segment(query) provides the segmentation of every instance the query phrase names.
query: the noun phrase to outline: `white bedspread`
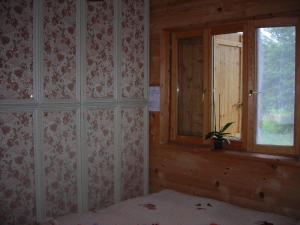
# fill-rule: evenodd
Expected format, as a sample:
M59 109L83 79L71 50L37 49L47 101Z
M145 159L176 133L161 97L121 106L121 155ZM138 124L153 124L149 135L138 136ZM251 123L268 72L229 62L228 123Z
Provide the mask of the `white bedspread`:
M141 197L125 201L96 212L91 212L83 214L72 214L58 218L50 224L67 225L297 225L297 220L286 217L269 213L265 213L249 209L243 208L226 203L206 198L197 197L184 194L169 190L165 190L145 197Z

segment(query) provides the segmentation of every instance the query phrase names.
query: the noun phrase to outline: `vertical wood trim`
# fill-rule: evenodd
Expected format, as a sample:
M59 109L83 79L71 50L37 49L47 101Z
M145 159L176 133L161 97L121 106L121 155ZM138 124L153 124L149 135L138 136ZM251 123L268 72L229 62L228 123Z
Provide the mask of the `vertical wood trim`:
M212 40L211 30L209 29L204 29L203 34L203 72L204 70L203 77L203 88L205 93L203 106L207 106L203 108L203 134L205 134L212 130L213 124L212 116L213 98L213 85L212 78L213 80L212 71L212 65L213 67L212 58ZM203 138L203 142L205 143L209 143L209 141L204 140L204 136Z
M76 22L77 24L77 29L79 32L77 36L78 38L78 44L76 62L76 86L78 82L80 87L76 87L76 90L80 90L80 94L79 98L80 102L79 119L78 125L80 126L79 133L80 131L80 140L79 147L78 156L80 156L81 169L79 170L80 178L80 190L79 188L80 197L77 201L80 203L79 208L79 212L84 212L88 211L88 185L87 162L87 156L86 133L86 124L87 122L85 117L86 113L86 106L83 104L86 100L86 21L87 16L86 13L86 0L78 0L78 5L76 14L77 14Z
M169 135L170 111L169 107L170 103L170 54L169 52L171 43L170 42L170 33L166 31L163 31L160 36L160 126L160 130L159 135L160 143L167 143L169 140Z
M145 14L144 19L145 17L144 26L144 98L146 99L147 103L144 108L144 136L143 140L144 146L144 195L148 194L149 190L149 120L148 101L148 97L149 75L149 23L150 25L149 16L150 12L149 11L150 9L149 4L149 0L144 0L144 12Z
M37 89L38 93L38 103L42 103L45 102L44 83L44 54L43 56L44 50L44 4L44 0L36 0L37 3L39 8L38 20L37 24L38 28L38 33L37 31L38 38L37 43L39 46L38 56L39 60L36 62L39 64L38 66L39 80Z
M80 213L83 212L83 203L82 199L83 194L82 169L82 161L81 148L82 144L81 135L82 137L81 130L81 111L80 107L76 109L75 119L76 127L76 147L77 165L77 198L78 210Z
M177 108L178 103L177 101L177 97L178 69L178 39L177 35L173 32L171 39L171 46L172 51L170 55L171 55L171 60L170 58L171 63L170 70L171 68L170 77L170 105L171 114L170 117L170 140L174 140L176 139L177 131L177 120L178 112Z
M38 87L39 79L39 67L40 63L38 63L39 55L39 50L40 46L38 40L39 42L39 27L38 29L39 23L39 1L35 0L33 3L33 97L35 102L39 102L39 91ZM39 142L38 135L39 133L37 125L38 123L38 110L33 110L33 117L32 124L33 128L33 132L34 164L35 187L35 192L36 218L39 223L42 217L41 212L41 207L40 200L41 196L40 189L40 181L41 177L39 173L40 169L39 162L40 162L39 151L38 152L39 146Z
M40 21L41 19L40 17L42 1L34 0L33 3L33 96L34 102L38 103L40 102L41 94L41 89L39 88L40 84L41 74L41 56L42 50L41 35L41 25Z
M143 140L144 146L143 150L144 154L144 195L148 194L149 192L149 117L148 106L146 105L143 110L144 111L143 115L145 116L143 117L144 123L144 130L143 135L144 133Z
M82 54L81 49L82 51L81 44L82 40L83 32L81 32L82 28L81 23L82 25L81 10L81 0L76 0L76 12L75 16L76 16L75 20L76 26L76 38L75 42L76 44L75 63L75 99L78 101L82 100L81 99L81 75L81 66Z
M149 76L149 23L150 25L149 16L149 0L144 0L144 99L148 100L148 94Z
M299 102L300 96L300 20L298 17L298 20L296 24L296 56L295 60L296 66L295 64L296 71L295 77L296 75L295 85L295 130L295 136L294 134L295 142L294 140L296 153L299 157L300 153L300 100Z
M87 120L86 116L87 114L87 109L85 106L81 106L80 109L80 118L81 124L80 131L81 141L80 145L81 161L81 176L82 176L81 180L82 206L81 208L83 213L88 211L88 171L87 166L88 168L87 161L87 148L88 148L86 140L87 140L86 134Z
M242 52L242 97L242 109L241 132L242 150L246 152L248 140L248 131L247 127L248 117L248 90L249 92L248 85L248 79L249 75L248 74L249 70L248 68L249 64L248 63L249 39L247 39L247 38L249 34L248 25L246 22L243 26L243 34L242 47L243 45Z
M42 197L43 195L41 182L43 178L41 172L43 169L42 164L42 160L40 152L41 146L41 139L40 135L41 133L41 129L40 125L41 117L40 110L36 109L33 113L33 129L34 149L34 162L35 182L35 187L36 213L36 217L38 222L41 222L43 218L44 205L42 201Z
M76 97L75 97L77 101L81 102L82 94L81 82L82 76L82 46L81 48L83 34L82 29L82 25L81 8L82 10L81 4L81 0L76 0L76 45L75 68L76 66L75 73L75 87ZM82 166L82 156L81 149L83 150L82 146L83 144L81 139L82 137L82 131L81 110L81 106L76 109L76 117L75 121L76 125L76 145L77 167L77 197L78 211L81 212L83 211L83 201L82 195L83 197Z
M41 178L40 187L41 199L40 197L41 211L41 218L43 221L46 217L46 190L45 179L44 160L44 145L43 141L44 133L44 122L43 117L44 109L40 109L42 110L38 110L37 123L37 131L39 131L38 136L39 150L38 148L40 159L39 166L40 164L40 171L39 171Z
M114 116L115 114L114 123L115 128L114 135L114 203L120 202L121 196L121 138L121 109L118 104L121 98L121 52L121 20L122 18L121 0L114 0L114 57L114 98L116 102L116 106L114 110Z
M255 61L256 49L256 37L254 25L252 21L249 21L247 25L247 29L248 35L244 37L247 39L248 46L247 59L248 66L247 69L248 74L248 85L247 94L248 102L247 107L248 105L247 117L248 121L247 122L247 126L248 130L247 135L247 150L249 151L253 151L253 147L255 139L254 136L255 123L254 125L255 117L255 107L256 101L254 97L248 94L250 90L255 90L256 86L256 65Z
M122 139L121 126L121 108L120 106L116 106L114 110L114 121L115 125L114 136L114 201L115 203L120 202L121 198L121 143Z
M41 103L43 98L43 46L42 39L43 41L43 1L35 0L33 2L33 98L35 103ZM43 131L41 110L35 109L33 112L33 124L34 158L35 186L36 208L36 218L38 222L41 222L45 217L44 182L43 157L43 150L42 145Z
M121 97L122 90L121 87L121 52L122 46L121 31L122 13L121 4L121 0L114 0L114 24L113 22L114 28L114 48L113 52L114 66L114 98L117 103L120 101Z
M86 102L87 99L86 94L86 46L86 41L87 21L87 8L86 1L84 0L80 0L80 6L79 10L80 16L79 15L80 21L80 34L79 32L80 38L80 51L79 64L80 66L79 71L80 75L79 80L81 85L80 86L80 102Z

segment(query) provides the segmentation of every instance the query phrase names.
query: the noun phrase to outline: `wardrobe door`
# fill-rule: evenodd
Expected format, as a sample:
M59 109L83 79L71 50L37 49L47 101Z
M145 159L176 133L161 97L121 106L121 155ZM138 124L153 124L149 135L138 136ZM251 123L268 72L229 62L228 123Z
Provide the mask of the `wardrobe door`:
M144 128L144 111L142 107L131 107L129 108L123 108L121 112L121 130L122 134L121 157L121 199L123 200L143 195L144 193Z
M113 59L114 43L114 30L113 26L114 20L114 11L113 0L104 0L102 1L87 1L87 20L86 43L86 88L85 93L88 100L95 100L103 98L110 98L114 97L114 63Z
M28 100L33 97L33 19L32 15L33 13L32 0L16 0L14 1L1 1L0 4L0 50L0 100Z
M77 198L78 192L78 162L77 143L76 120L76 111L72 110L66 111L59 110L55 111L45 111L43 114L43 156L44 174L45 196L46 215L50 217L54 217L78 211L78 202Z
M144 32L144 0L122 0L121 9L122 7L121 28L121 57L122 61L121 70L121 81L122 85L121 92L121 96L124 98L136 98L141 99L145 97L145 91L144 89L145 85L144 63L145 65L144 56L145 58L144 50L145 48L144 43L145 39Z
M35 183L34 160L33 135L33 121L31 112L0 112L0 191L0 218L1 224L10 225L22 224L26 225L30 225L34 223L36 218L35 211Z
M43 69L44 97L48 100L62 99L67 100L69 99L74 100L76 97L76 0L44 0L43 5L43 11L44 15L43 22Z
M114 200L114 152L115 148L114 137L114 109L89 109L87 112L87 116L86 120L87 124L86 133L87 147L86 152L87 150L88 186L88 210L94 210L99 209L109 205L113 204Z

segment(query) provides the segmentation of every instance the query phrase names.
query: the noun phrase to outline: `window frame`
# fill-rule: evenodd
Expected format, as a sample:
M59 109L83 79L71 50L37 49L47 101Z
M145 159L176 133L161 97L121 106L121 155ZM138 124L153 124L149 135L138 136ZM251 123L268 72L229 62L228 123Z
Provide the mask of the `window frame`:
M248 81L249 85L248 94L250 90L257 90L257 28L268 27L295 26L296 32L295 60L295 101L294 124L294 145L292 146L263 145L256 144L256 135L257 113L257 95L249 97L248 102L249 114L253 116L248 120L249 136L248 151L262 153L278 155L285 155L290 156L295 155L299 155L300 125L300 66L299 62L300 58L300 41L299 22L299 18L295 17L289 17L287 18L275 18L258 20L254 20L249 22L249 65L252 65L248 68L249 70L249 74Z
M213 48L212 43L212 37L215 35L242 31L244 35L243 40L243 84L242 135L241 140L233 142L224 148L227 149L248 152L262 153L271 155L296 156L300 156L300 20L298 16L296 17L280 17L265 19L245 20L245 21L230 23L219 23L211 25L206 25L181 29L178 28L163 30L161 34L161 43L160 47L161 51L161 102L160 125L160 143L167 143L171 142L183 144L194 144L202 146L210 146L210 141L204 140L204 135L211 131L213 122L212 113L213 98L212 89L212 68L213 64L212 53ZM262 146L255 145L256 117L256 98L248 96L249 90L255 90L256 84L256 29L260 27L266 27L287 26L296 26L295 85L295 110L294 147L275 146L261 145ZM172 63L174 39L181 37L192 37L188 35L200 35L203 37L204 79L205 100L204 105L206 117L203 126L203 138L177 135L177 128L174 110L174 95L171 82L174 82Z
M211 88L210 92L213 93L213 65L214 67L213 57L212 53L214 48L212 40L214 35L226 34L231 33L239 32L243 32L243 51L242 55L243 59L242 68L243 66L242 77L242 100L243 104L242 109L241 132L241 140L232 140L229 146L224 145L224 148L233 149L242 151L246 151L247 135L247 106L248 108L247 99L247 91L245 91L247 87L247 71L248 73L247 64L247 40L246 36L247 32L247 27L246 23L237 23L226 25L216 26L209 28L209 33L210 47L209 51L211 55L209 59L209 69L210 67L209 75L211 82ZM211 120L212 127L214 122ZM213 102L213 95L212 100Z
M171 32L171 44L170 65L171 72L170 104L170 109L172 113L170 113L170 128L169 137L171 142L183 143L194 144L204 144L208 142L204 140L204 136L210 128L210 123L209 125L211 111L210 107L203 107L203 135L202 137L179 135L177 132L177 94L178 72L177 64L178 56L178 40L181 38L185 38L202 37L203 43L203 86L204 98L203 105L207 105L209 102L210 95L208 95L209 91L208 84L208 78L207 74L208 64L207 45L208 47L207 38L207 32L203 29L199 28L191 31L177 31Z

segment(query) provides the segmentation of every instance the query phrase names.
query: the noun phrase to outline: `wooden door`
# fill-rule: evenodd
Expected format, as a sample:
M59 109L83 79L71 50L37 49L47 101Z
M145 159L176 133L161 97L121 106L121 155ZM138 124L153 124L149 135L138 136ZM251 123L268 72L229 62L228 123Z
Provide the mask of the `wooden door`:
M213 56L214 62L213 64L214 68L214 88L215 120L216 128L218 129L225 125L228 122L234 122L233 126L228 131L234 136L240 138L241 133L242 101L242 50L242 33L238 32L238 33L215 35L213 40L214 48Z

